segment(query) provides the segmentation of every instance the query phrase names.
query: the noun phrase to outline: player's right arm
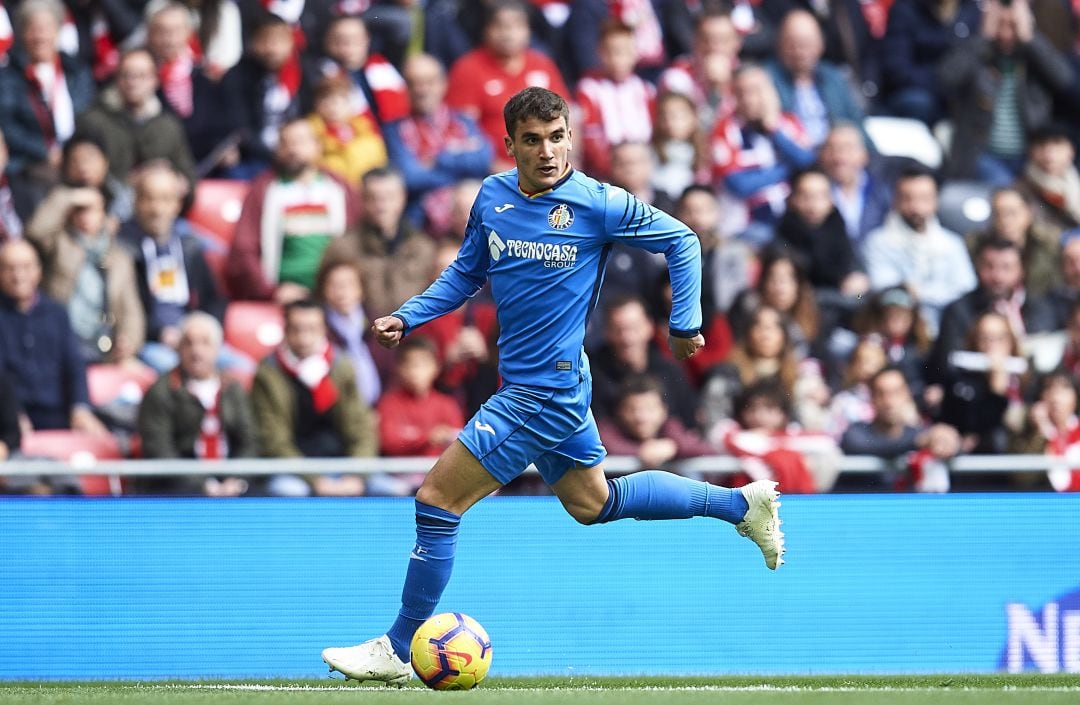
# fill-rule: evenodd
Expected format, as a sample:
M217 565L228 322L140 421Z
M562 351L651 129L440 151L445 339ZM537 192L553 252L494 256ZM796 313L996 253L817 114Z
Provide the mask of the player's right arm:
M403 337L419 326L457 309L468 299L475 295L486 281L489 258L478 207L474 204L467 227L463 243L456 258L424 292L406 301L399 309L388 316L376 320L373 324L373 331L378 342L386 347L395 347Z

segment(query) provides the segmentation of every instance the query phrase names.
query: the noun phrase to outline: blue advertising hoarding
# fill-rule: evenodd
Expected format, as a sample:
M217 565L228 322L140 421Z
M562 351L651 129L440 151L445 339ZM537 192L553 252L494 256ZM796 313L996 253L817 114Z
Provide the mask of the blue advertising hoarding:
M784 497L782 513L788 538L788 563L775 573L766 569L756 548L723 522L703 519L675 522L623 522L597 527L579 527L552 498L495 497L479 504L463 521L455 575L440 607L471 614L487 628L494 645L493 675L902 673L1015 671L1080 672L1080 496L1004 495ZM324 646L352 644L384 632L395 615L413 534L412 502L398 499L16 499L0 499L0 679L222 677L311 677L326 674L318 653Z

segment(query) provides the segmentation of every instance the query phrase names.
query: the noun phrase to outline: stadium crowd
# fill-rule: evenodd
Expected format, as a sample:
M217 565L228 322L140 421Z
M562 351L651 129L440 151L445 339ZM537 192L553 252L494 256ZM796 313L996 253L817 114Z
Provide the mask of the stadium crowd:
M121 455L150 458L437 456L498 384L495 308L484 291L458 311L419 329L396 351L375 346L367 327L427 286L456 255L481 178L512 166L502 142L504 101L527 85L547 86L573 102L574 166L684 220L702 241L706 350L684 363L675 362L664 343L671 294L663 259L629 247L612 251L599 304L585 339L595 377L594 410L608 451L657 467L685 457L726 454L743 459L741 472L711 479L734 484L774 476L786 492L1041 488L1080 491L1078 395L1080 372L1080 187L1076 148L1080 122L1080 4L1074 0L227 0L4 0L0 16L0 458L51 454L33 436L60 429L113 440ZM307 476L292 476L131 479L124 491L135 494L408 495L421 479L410 475ZM1066 460L1044 479L949 477L948 461L959 453L1050 453ZM258 353L239 342L246 315L269 309L280 317L281 337ZM199 219L199 203L227 185L243 194L242 207L224 230ZM65 478L0 476L0 492L44 494L79 490ZM837 477L843 453L888 458L887 473ZM929 130L945 157L940 164L904 151ZM973 214L948 193L983 195L989 212ZM872 139L874 120L895 127L894 137ZM540 491L527 477L517 491Z

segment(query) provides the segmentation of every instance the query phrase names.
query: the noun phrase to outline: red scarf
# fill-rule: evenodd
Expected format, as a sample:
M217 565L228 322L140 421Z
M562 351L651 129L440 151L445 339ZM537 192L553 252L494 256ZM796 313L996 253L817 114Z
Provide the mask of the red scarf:
M302 76L299 49L292 54L287 62L277 71L276 78L277 82L287 93L290 99L295 97L300 86Z
M42 132L45 143L50 149L56 142L56 129L53 117L56 90L59 90L64 76L59 52L55 57L54 66L56 75L53 85L53 96L46 96L44 88L39 81L35 72L35 64L31 63L26 67L25 76L31 88L29 100Z
M326 412L337 403L339 396L338 390L330 376L334 358L333 347L328 342L322 354L326 364L326 372L317 380L307 380L300 377L300 365L304 363L283 345L275 352L276 359L283 370L291 377L300 381L311 391L315 411L321 414Z
M224 384L222 383L211 407L206 409L200 425L200 435L196 441L194 450L196 458L210 460L225 459L228 455L228 445L220 415L220 406Z
M0 2L0 57L4 56L14 43L14 39L13 28L10 20L10 16L2 2Z
M184 51L179 57L161 64L158 71L160 84L167 103L182 118L189 118L193 111L193 89L192 74L195 64L195 51Z

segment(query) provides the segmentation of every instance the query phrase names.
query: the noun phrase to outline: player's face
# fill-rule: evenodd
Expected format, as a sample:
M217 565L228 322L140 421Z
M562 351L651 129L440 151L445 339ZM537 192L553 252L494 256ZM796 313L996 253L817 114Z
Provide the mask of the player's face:
M504 137L507 153L514 158L517 166L519 187L527 193L536 193L553 187L564 175L568 166L568 155L572 148L571 132L564 118L561 116L549 122L535 117L519 122L515 129L515 135Z

